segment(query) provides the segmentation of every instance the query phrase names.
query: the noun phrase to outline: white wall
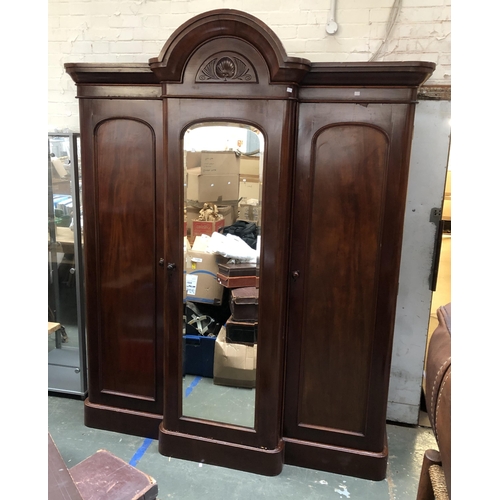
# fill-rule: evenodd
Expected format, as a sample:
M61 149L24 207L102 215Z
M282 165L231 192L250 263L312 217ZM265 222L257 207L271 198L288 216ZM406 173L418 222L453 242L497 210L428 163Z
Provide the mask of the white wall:
M78 106L75 97L75 86L64 70L64 62L148 62L149 58L157 56L167 39L180 24L205 11L222 8L232 8L248 12L265 22L280 38L289 56L303 57L312 61L345 62L367 62L380 48L385 37L392 8L400 0L337 0L336 19L338 30L334 35L328 35L325 29L332 0L63 0L48 0L48 131L67 128L73 131L79 131ZM402 0L400 11L390 35L376 59L380 61L423 60L435 62L438 67L427 84L449 84L451 79L451 0Z

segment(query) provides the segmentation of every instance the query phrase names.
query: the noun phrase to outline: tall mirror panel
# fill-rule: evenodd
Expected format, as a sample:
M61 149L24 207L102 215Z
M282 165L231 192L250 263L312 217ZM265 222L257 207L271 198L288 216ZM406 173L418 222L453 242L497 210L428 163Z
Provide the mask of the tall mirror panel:
M232 122L204 122L191 126L183 135L184 166L184 274L182 338L183 342L183 416L245 427L254 428L258 330L259 268L261 243L261 212L264 141L261 131L248 125Z

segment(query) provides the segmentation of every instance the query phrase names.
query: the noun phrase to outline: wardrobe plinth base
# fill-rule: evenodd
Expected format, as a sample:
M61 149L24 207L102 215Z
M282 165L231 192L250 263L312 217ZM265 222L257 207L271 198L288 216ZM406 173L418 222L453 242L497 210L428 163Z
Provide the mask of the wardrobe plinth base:
M281 473L284 462L284 447L282 439L278 444L277 448L272 450L264 449L191 435L168 431L160 424L159 441L158 448L161 455L234 469L267 476L275 476Z
M162 415L136 411L125 409L90 403L87 397L84 403L84 426L147 438L158 439L159 426L162 421Z
M374 452L338 447L317 443L288 438L284 438L285 444L285 464L291 465L360 478L369 480L378 481L385 479L386 475L388 455L387 441L382 451L378 453Z

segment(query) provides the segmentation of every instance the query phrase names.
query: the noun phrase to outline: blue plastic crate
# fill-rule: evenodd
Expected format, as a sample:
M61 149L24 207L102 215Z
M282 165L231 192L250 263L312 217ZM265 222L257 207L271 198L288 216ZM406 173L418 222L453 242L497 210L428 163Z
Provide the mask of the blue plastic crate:
M216 337L211 337L192 335L184 335L183 339L184 347L184 363L183 370L184 374L198 375L200 376L213 378L213 374L214 352Z

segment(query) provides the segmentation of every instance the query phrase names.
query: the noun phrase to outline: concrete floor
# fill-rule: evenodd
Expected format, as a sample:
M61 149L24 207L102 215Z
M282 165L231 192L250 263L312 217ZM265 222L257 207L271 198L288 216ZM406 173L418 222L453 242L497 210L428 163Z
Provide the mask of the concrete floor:
M151 476L157 481L159 491L158 500L177 499L187 500L212 499L236 500L283 499L293 498L302 499L323 499L396 500L415 499L423 454L427 448L436 448L436 442L430 428L425 426L413 427L388 424L389 463L386 480L377 482L286 465L279 476L269 477L167 457L159 454L157 441L96 429L86 428L83 423L83 401L79 398L74 398L61 395L48 395L48 429L66 464L70 468L102 448L107 450Z
M159 491L158 500L176 499L189 500L199 499L250 500L268 499L278 500L291 498L312 499L407 500L415 500L423 453L427 448L438 448L424 412L419 427L388 424L389 461L386 480L377 482L286 465L278 477L268 477L166 457L159 454L157 441L85 427L83 423L83 403L82 398L51 394L48 398L48 428L68 468L72 467L100 449L105 449L151 476L157 481ZM450 262L451 236L444 236L438 283L438 288L434 294L429 329L430 334L438 324L434 304L441 305L451 300L450 283ZM190 396L186 413L197 415L199 401ZM65 347L78 340L76 332L68 331L69 340ZM194 377L187 376L185 383L189 384ZM54 348L49 338L49 352ZM239 426L242 422L234 421Z

